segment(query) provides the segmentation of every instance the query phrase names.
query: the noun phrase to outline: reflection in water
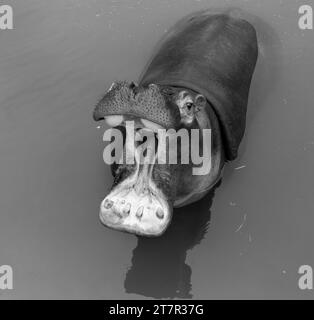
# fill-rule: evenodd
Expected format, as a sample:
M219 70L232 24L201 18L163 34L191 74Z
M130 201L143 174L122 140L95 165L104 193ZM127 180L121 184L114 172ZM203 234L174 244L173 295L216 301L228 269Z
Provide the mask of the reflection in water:
M211 214L210 210L216 187L201 200L188 206L174 210L172 221L169 227L161 237L155 238L150 238L138 237L138 243L133 252L132 265L126 274L125 287L127 293L134 293L156 298L192 298L191 289L191 268L185 263L187 250L191 249L203 239L207 230L210 220ZM220 181L217 186L220 185Z

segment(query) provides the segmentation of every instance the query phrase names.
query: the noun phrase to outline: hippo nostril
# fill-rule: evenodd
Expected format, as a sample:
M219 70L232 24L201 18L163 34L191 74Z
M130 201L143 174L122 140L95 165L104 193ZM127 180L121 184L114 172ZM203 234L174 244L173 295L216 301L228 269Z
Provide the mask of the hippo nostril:
M144 208L143 206L142 206L138 208L136 214L137 217L140 218L142 217Z
M129 85L129 88L132 89L136 87L135 83L133 82L132 81Z
M106 209L110 209L113 205L113 201L108 199L106 199L104 205L104 206Z
M160 208L158 208L156 212L156 216L160 219L163 219L164 217L164 213L162 209Z
M130 213L131 205L129 202L123 210L124 215L125 214L129 214Z

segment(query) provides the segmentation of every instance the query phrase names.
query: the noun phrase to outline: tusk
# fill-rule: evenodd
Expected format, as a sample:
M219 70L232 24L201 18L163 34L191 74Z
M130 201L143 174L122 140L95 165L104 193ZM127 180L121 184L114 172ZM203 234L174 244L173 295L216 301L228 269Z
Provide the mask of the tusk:
M114 127L119 125L123 122L123 118L124 119L122 115L111 115L113 116L109 116L105 117L105 121L109 126Z
M147 128L148 128L156 132L159 130L157 129L163 129L163 127L158 124L151 121L145 119L141 119L142 124Z

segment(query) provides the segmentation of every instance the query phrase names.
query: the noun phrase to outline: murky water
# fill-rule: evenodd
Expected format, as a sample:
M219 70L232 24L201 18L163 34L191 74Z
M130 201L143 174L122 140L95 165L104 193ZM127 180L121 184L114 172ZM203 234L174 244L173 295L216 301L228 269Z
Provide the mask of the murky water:
M14 30L0 31L0 264L11 264L14 272L14 290L1 292L1 298L148 298L314 298L314 293L298 290L298 267L303 264L314 265L313 243L314 239L314 169L314 89L314 31L298 30L298 8L304 1L280 0L221 1L165 0L161 1L43 0L7 1L14 9ZM173 223L164 237L157 239L139 239L135 236L110 230L101 225L98 218L98 207L112 181L110 170L102 161L102 125L99 130L92 119L93 106L113 81L119 79L136 80L150 56L157 41L176 20L195 10L217 6L240 7L254 15L262 50L252 85L246 135L241 147L241 155L237 160L227 165L221 185L200 202L175 211Z

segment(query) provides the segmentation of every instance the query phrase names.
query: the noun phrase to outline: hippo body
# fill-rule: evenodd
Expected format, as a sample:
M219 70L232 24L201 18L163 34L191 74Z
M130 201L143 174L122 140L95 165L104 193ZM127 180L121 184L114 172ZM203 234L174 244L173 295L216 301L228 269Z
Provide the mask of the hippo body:
M178 22L166 35L159 44L155 54L144 70L138 84L123 82L114 83L110 89L97 105L94 111L95 121L105 119L110 126L118 128L126 135L125 124L128 120L134 121L136 129L144 129L156 133L158 129L173 129L177 131L183 128L191 135L194 129L200 130L200 146L210 148L210 170L202 175L193 175L193 163L163 164L155 163L148 165L137 163L133 165L114 163L112 169L114 180L112 190L102 202L100 210L100 219L108 227L145 236L159 236L165 231L171 220L172 208L183 206L201 199L220 179L225 162L236 159L239 145L244 133L247 104L250 85L258 54L256 34L252 25L243 19L239 13L232 11L219 13L206 10L189 15ZM204 129L211 129L211 140L208 146L201 143L205 141ZM128 149L128 141L124 146Z

